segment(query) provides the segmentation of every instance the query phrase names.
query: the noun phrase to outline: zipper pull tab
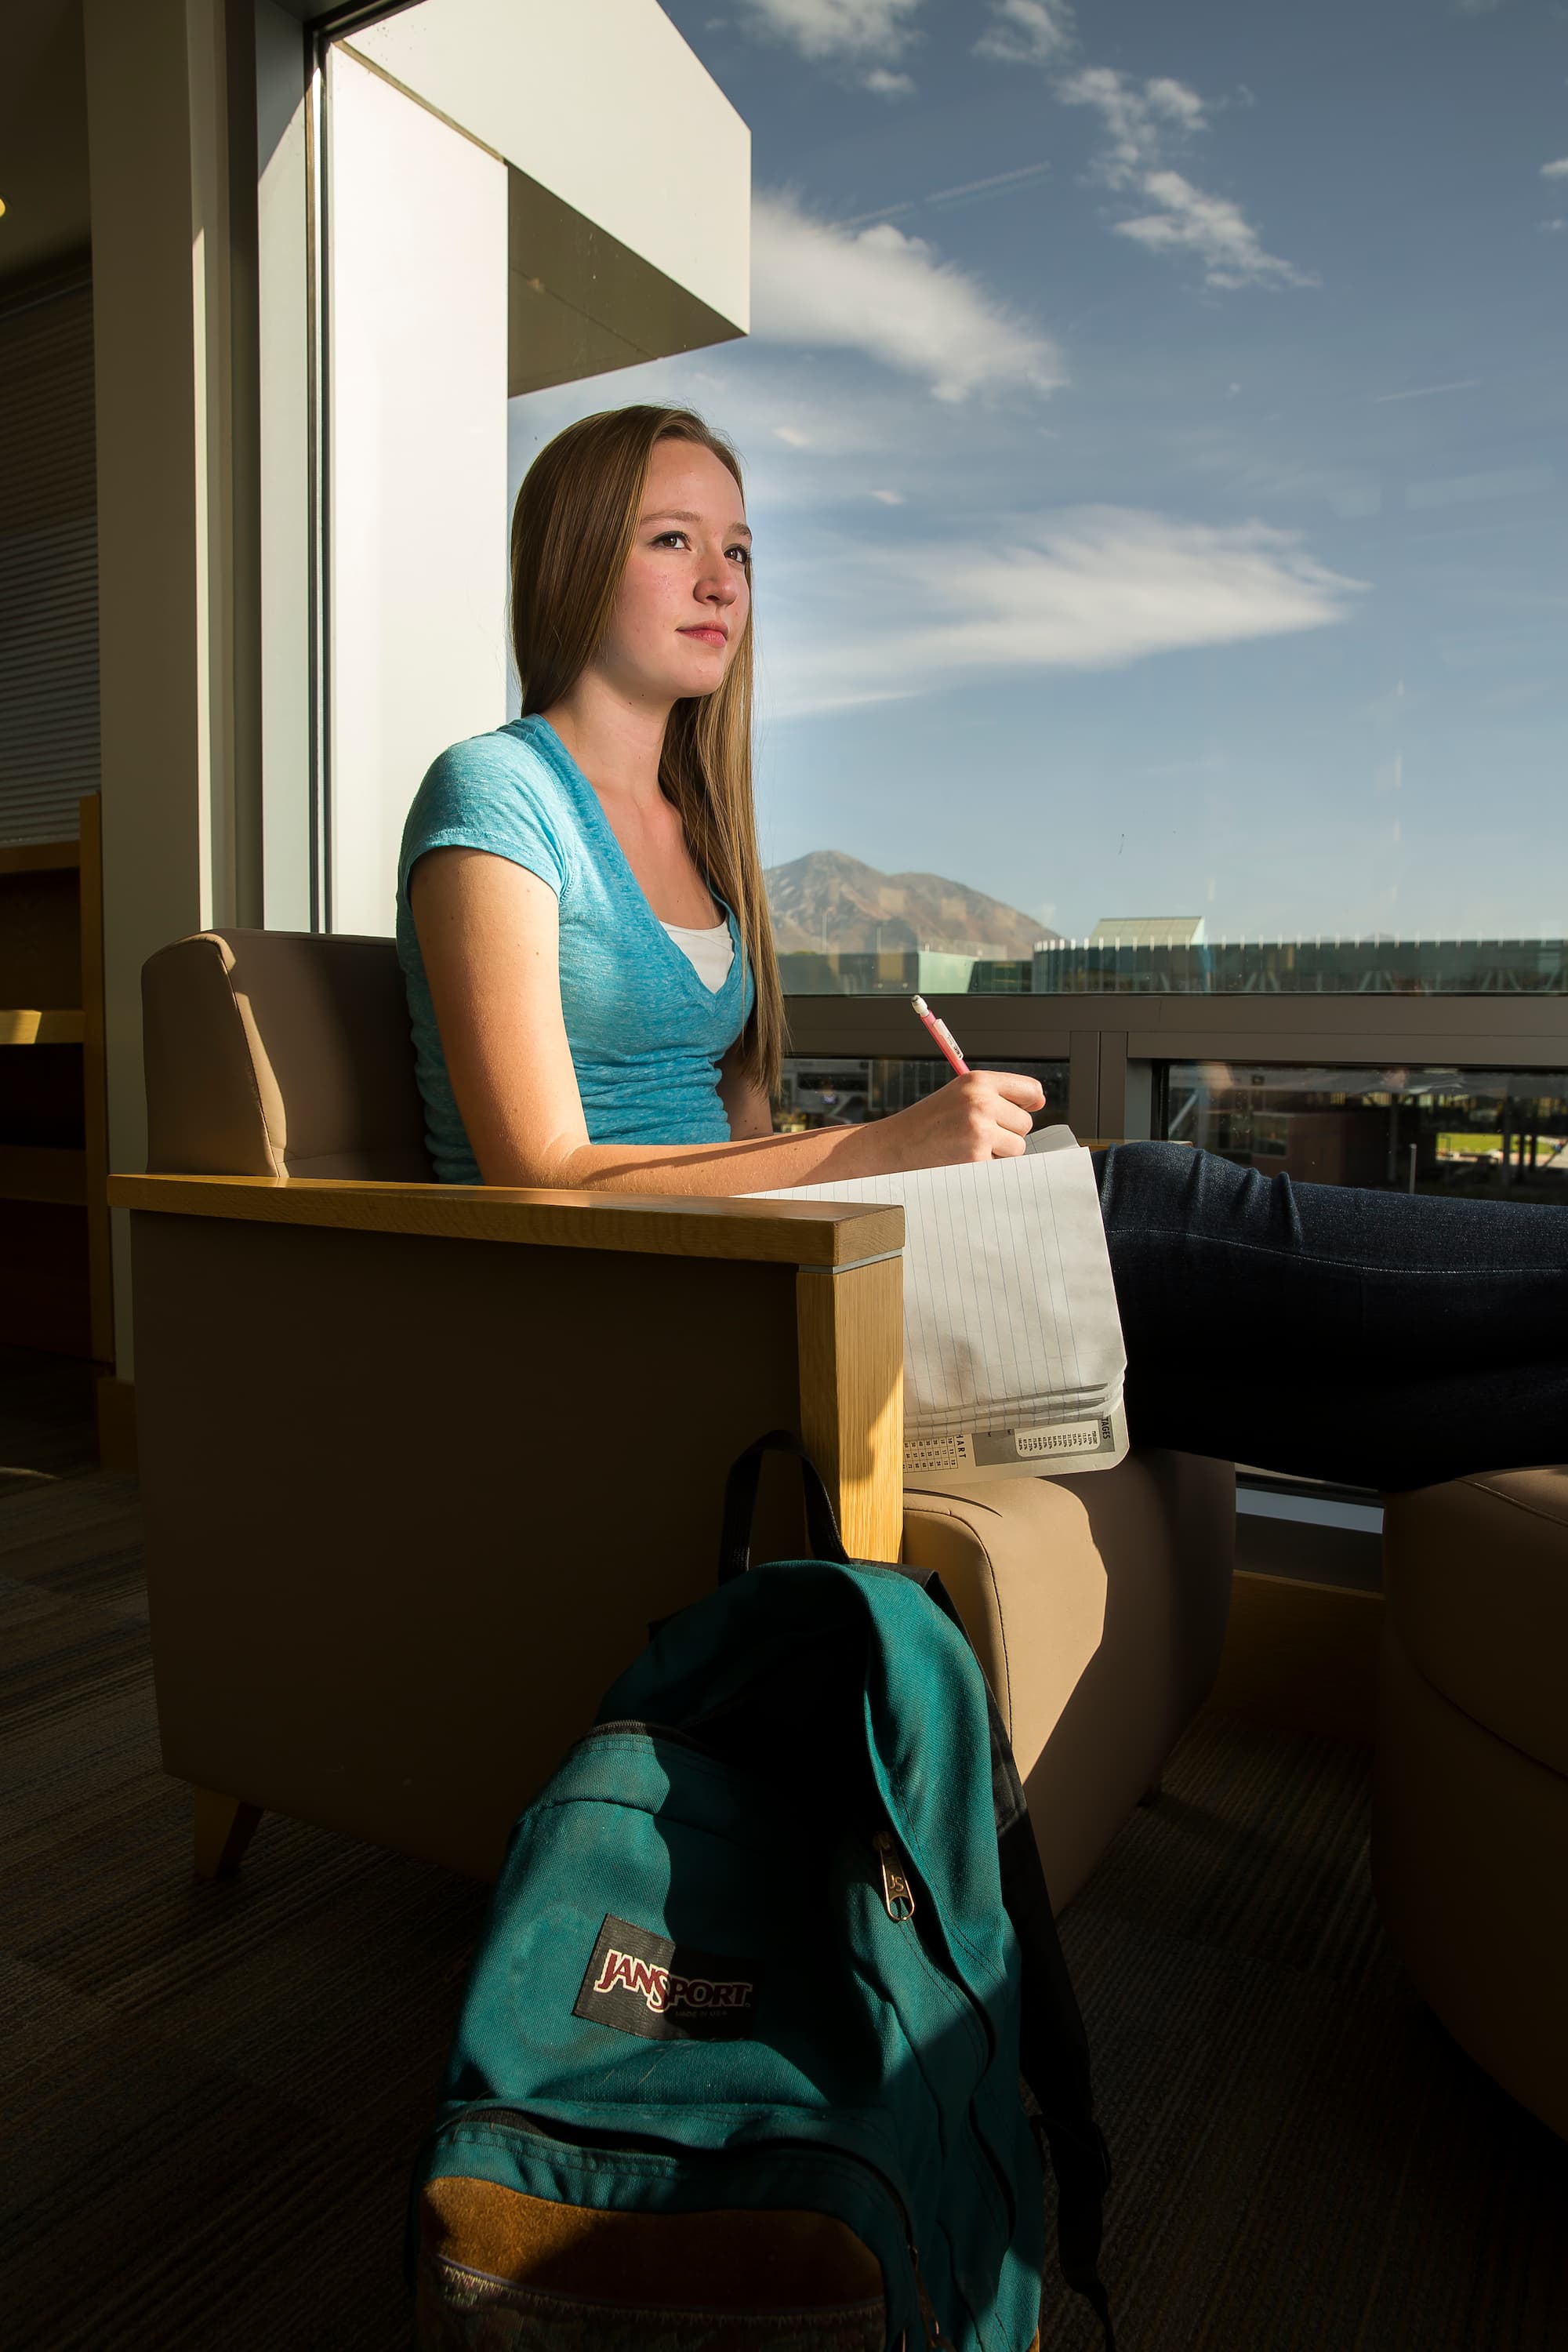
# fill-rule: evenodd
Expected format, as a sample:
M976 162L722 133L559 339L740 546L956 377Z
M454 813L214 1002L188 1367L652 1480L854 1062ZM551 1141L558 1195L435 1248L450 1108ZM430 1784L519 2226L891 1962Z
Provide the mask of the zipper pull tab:
M928 2352L957 2352L957 2348L942 2329L934 2309L911 2247L923 2333Z
M883 1900L889 1917L902 1925L913 1918L915 1907L913 1894L890 1832L884 1829L875 1832L872 1843L880 1864Z

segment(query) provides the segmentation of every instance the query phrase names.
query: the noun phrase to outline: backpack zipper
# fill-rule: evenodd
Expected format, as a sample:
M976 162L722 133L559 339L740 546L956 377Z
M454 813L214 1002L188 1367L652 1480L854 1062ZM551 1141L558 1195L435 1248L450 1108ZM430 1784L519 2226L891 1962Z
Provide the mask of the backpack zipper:
M871 1842L879 1862L884 1906L890 1919L900 1925L911 1922L915 1912L915 1899L899 1850L889 1830L883 1828L875 1832Z
M936 2315L917 2261L915 2264L915 2278L926 2352L958 2352L958 2348L946 2335Z
M900 1849L889 1829L884 1826L873 1833L870 1843L879 1864L884 1907L895 1925L910 1924L916 1911L915 1899ZM973 2098L967 2111L970 2128L1001 2197L1004 2214L1010 2238L1016 2226L1016 2199L1002 2165L980 2126ZM910 2246L927 2352L956 2352L934 2312L919 2263L918 2254L911 2242ZM938 1970L921 1946L922 1957L944 1984L954 1983L968 2010L981 2025L983 2041L988 2054L994 2054L994 2043L984 2011L956 1969L952 1979Z
M913 1920L915 1898L899 1848L889 1830L885 1827L873 1833L871 1843L880 1866L884 1906L890 1919L900 1925ZM967 2110L970 2129L1002 2201L1003 2212L1010 2233L1016 2229L1016 2193L1006 2168L981 2125L976 2099L972 2098ZM951 1973L936 1971L943 1983L952 1985L979 2030L988 2058L994 2055L995 2039L988 2014L957 1967ZM946 2344L939 2330L936 2344ZM935 1968L928 1952L927 1965Z

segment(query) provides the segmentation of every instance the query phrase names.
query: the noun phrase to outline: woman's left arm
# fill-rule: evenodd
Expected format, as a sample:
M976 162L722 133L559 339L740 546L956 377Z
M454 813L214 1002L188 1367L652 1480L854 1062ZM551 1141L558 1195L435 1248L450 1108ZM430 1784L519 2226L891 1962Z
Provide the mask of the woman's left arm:
M718 1091L729 1121L731 1139L736 1141L769 1137L774 1132L771 1107L766 1092L742 1069L741 1047L738 1039L721 1060Z

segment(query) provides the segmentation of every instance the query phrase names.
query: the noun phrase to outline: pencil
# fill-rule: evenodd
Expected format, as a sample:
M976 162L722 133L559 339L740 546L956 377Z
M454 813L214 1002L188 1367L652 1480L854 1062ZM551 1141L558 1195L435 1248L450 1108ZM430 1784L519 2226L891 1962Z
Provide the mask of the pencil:
M910 1001L914 1011L928 1030L942 1054L957 1075L969 1075L969 1067L946 1024L931 1013L922 995L915 994Z

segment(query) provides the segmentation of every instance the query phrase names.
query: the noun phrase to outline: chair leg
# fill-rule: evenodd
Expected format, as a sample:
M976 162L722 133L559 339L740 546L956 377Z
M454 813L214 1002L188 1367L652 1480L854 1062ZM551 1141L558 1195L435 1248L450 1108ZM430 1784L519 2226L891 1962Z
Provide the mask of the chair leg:
M196 1786L194 1790L195 1863L197 1874L213 1879L235 1874L263 1814L261 1807Z
M1157 1803L1163 1793L1163 1775L1157 1775L1141 1797L1138 1802L1142 1806L1147 1807Z

